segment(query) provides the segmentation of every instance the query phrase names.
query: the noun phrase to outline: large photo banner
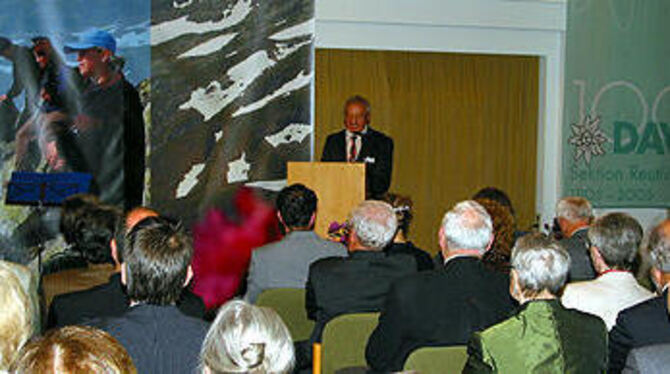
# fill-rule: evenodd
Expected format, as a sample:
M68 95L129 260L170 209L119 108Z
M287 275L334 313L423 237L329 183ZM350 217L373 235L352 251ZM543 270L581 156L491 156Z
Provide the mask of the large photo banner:
M312 131L310 111L314 22L313 0L262 1L258 0L208 1L154 1L152 8L151 42L152 60L152 111L150 169L150 192L152 204L163 212L180 215L187 220L241 186L249 186L271 191L279 190L286 181L286 161L308 161L310 157L310 143Z
M16 0L3 3L5 11L0 15L0 146L2 168L2 202L0 206L0 240L2 257L25 263L35 252L27 250L58 237L59 209L7 204L7 185L13 172L38 173L45 175L67 172L83 173L92 177L91 191L104 202L122 209L142 203L144 184L144 164L145 142L143 112L143 104L138 91L150 78L150 3L139 1L54 1ZM43 191L51 188L47 184L38 186Z
M59 207L39 208L6 204L7 184L14 171L47 174L79 172L92 176L91 190L102 202L124 210L144 204L183 221L189 228L212 208L220 207L246 187L261 193L255 195L270 198L286 183L286 161L309 161L312 137L311 112L314 23L314 5L312 0L263 1L259 0L122 0L108 1L59 0L55 1L13 0L3 3L5 11L0 16L0 161L2 165L2 201L0 205L0 258L23 262L33 260L37 246L46 243L47 252L65 247L59 235Z
M670 207L670 70L667 65L670 58L670 44L667 39L670 34L670 2L663 0L647 0L643 1L617 0L605 1L582 0L568 2L568 24L566 40L565 103L563 134L563 195L585 196L598 207Z

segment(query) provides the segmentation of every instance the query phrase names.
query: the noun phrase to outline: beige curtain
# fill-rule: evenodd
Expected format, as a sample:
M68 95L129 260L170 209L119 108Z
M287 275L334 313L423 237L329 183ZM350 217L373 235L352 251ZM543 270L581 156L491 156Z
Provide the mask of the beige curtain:
M508 193L515 206L519 229L528 229L535 221L536 161L536 143L538 119L538 57L380 51L316 50L316 107L315 160L319 159L327 135L343 128L343 102L352 94L361 94L371 101L371 126L391 136L395 144L393 177L390 191L411 196L414 202L414 219L409 236L417 245L431 252L438 251L437 232L443 214L456 202L469 198L479 189L486 186L497 186Z

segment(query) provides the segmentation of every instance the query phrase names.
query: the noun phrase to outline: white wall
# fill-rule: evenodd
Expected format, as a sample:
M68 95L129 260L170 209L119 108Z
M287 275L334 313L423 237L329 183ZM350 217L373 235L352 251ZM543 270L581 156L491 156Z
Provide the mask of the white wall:
M560 196L561 152L561 133L563 98L563 74L567 0L325 0L316 0L316 48L394 50L535 55L540 57L540 80L538 150L536 209L545 224L553 219L555 204ZM634 209L628 211L639 218L646 227L666 215L666 211L654 209Z

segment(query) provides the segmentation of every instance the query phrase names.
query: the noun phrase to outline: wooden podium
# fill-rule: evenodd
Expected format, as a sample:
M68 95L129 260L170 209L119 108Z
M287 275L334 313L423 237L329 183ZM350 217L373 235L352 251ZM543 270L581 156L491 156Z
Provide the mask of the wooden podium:
M287 184L301 183L315 191L318 197L317 216L315 227L315 232L325 238L327 234L329 224L333 221L341 223L347 219L350 211L365 199L365 189L366 185L365 174L365 163L327 162L287 162Z

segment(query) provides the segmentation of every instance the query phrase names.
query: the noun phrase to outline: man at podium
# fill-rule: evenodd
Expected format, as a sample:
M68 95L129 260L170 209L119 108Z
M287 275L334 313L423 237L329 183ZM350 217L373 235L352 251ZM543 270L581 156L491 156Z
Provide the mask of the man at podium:
M393 140L384 134L373 129L369 126L370 118L370 103L364 98L357 95L346 100L344 107L344 130L328 136L320 161L351 162L364 162L366 166L366 188L368 197L378 198L389 190L393 163Z

